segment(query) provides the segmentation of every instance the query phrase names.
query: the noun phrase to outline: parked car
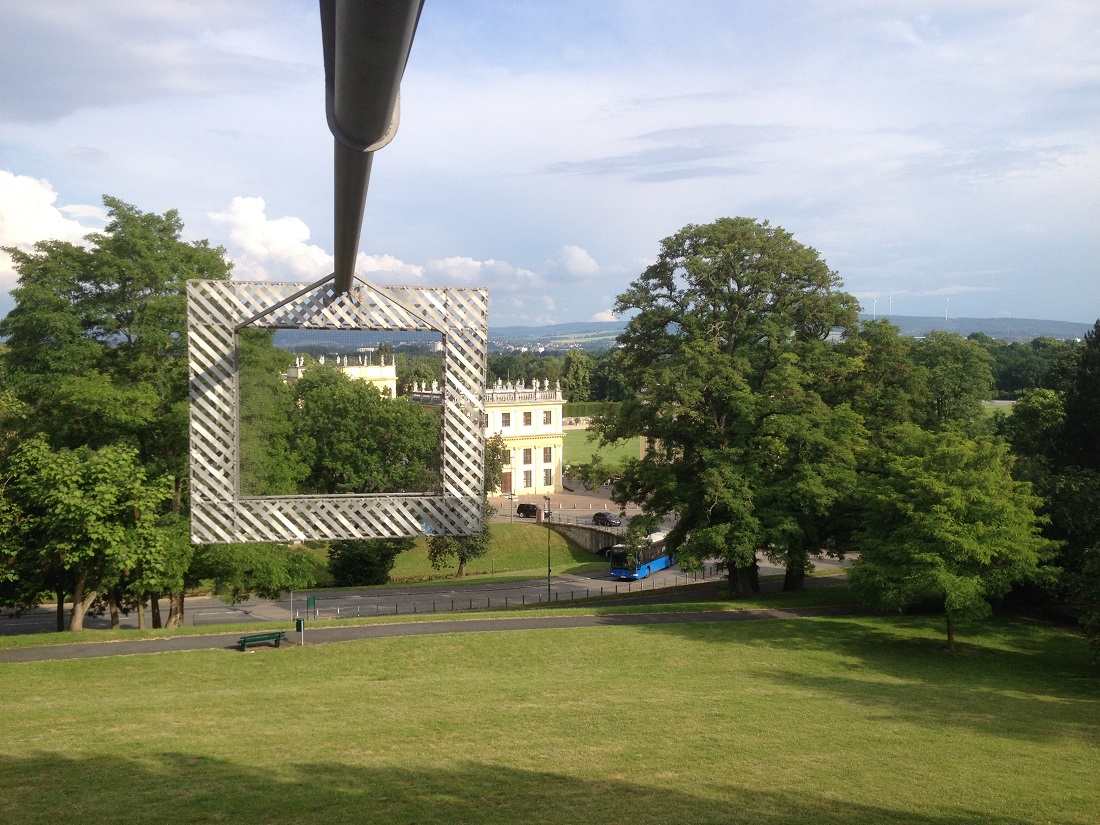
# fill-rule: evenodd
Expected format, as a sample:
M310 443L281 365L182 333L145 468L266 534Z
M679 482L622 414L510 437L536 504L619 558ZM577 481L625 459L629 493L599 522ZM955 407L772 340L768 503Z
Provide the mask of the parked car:
M516 511L518 516L526 518L536 518L537 512L542 509L542 505L530 503L520 503L517 507Z
M602 511L594 514L592 518L592 523L596 525L600 525L612 527L619 527L623 523L620 517L610 512Z

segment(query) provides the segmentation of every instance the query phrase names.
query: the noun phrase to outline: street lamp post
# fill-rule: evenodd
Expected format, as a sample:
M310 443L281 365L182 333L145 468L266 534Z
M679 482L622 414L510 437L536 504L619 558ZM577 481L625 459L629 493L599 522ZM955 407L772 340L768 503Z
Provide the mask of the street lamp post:
M551 513L550 504L550 496L546 495L543 497L546 504L544 511L544 519L546 523L547 531L547 589L548 597L547 601L549 605L551 598L551 567L550 544L550 517Z

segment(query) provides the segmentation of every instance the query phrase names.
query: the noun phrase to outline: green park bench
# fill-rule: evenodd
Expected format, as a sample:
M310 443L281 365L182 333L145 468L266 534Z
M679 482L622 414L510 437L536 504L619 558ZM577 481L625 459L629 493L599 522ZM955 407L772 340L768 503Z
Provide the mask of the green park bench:
M279 647L280 643L286 640L285 632L281 631L266 632L244 635L239 638L238 643L242 651L246 650L248 646L268 643L272 643L275 647Z

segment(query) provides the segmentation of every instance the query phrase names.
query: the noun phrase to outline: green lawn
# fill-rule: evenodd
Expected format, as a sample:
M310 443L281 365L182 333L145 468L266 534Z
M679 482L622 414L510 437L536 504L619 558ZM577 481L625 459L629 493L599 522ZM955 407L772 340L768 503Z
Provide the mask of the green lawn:
M5 746L0 761L0 818L29 825L80 819L197 822L678 823L999 823L1095 823L1100 803L1100 683L1083 641L1068 634L1016 621L968 627L960 655L944 653L941 620L921 617L809 619L406 637L242 653L220 650L10 665L0 668Z
M597 448L597 441L589 441L589 432L585 430L566 430L563 452L565 464L588 463ZM623 458L631 457L638 458L640 451L640 439L636 437L617 442L602 449L601 453L607 462L613 464L618 462Z
M520 577L546 577L547 532L549 532L551 565L555 575L571 575L607 567L607 563L595 554L566 539L554 531L548 531L528 520L512 524L496 523L492 525L492 549L489 554L470 562L467 567L467 578L505 573ZM432 569L427 556L426 539L418 539L416 549L398 555L391 573L391 581L400 582L422 578L452 577L455 571L455 566L438 572Z
M514 523L493 523L492 528L492 550L486 556L468 563L466 581L506 577L516 579L545 577L546 570L547 531L530 520ZM441 580L453 579L457 569L457 563L441 570L433 570L427 558L427 538L418 538L414 549L400 554L391 573L391 583L410 584L439 584ZM573 575L605 568L608 562L552 531L550 535L551 563L554 575ZM319 585L328 585L329 579L327 568L327 544L318 542L304 548L314 558Z

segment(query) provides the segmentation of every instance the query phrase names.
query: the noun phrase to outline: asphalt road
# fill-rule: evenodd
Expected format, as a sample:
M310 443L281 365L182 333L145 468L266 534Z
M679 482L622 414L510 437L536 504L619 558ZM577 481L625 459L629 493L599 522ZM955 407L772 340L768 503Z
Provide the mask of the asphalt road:
M697 612L648 614L523 617L511 617L400 623L320 628L306 627L305 644L312 645L371 638L479 632L493 632L592 627L672 624L690 622L723 622L789 618L852 613L850 609L829 607L792 610L747 610L732 612ZM205 649L236 649L239 633L198 636L178 636L172 638L79 643L42 647L0 650L0 664L144 654ZM274 650L272 646L249 647L247 653L256 654ZM298 634L288 631L286 644L297 645L300 638Z
M467 584L451 583L435 586L368 588L296 592L278 600L252 599L237 605L229 605L214 597L188 597L185 606L185 626L196 626L264 621L288 623L297 615L311 619L454 612L552 602L675 586L699 580L674 568L656 574L640 582L617 582L607 573L551 578L549 592L546 578L516 582L481 581ZM20 616L0 618L0 635L56 632L56 609L44 606ZM89 630L110 628L110 615L88 616L84 626ZM136 611L120 617L122 628L135 628L139 625ZM168 618L168 602L161 602L161 617ZM314 607L306 607L309 596L314 598ZM147 627L152 625L147 609Z
M462 612L520 605L555 603L607 595L642 592L694 583L704 578L696 574L685 575L675 566L637 582L628 583L614 580L607 571L579 576L551 576L549 592L545 578L516 582L481 581L468 584L451 583L434 586L370 588L297 592L275 601L254 598L238 605L228 605L214 597L188 597L185 606L185 626L196 627L225 624L266 621L288 624L297 616L325 619L390 615ZM0 616L0 635L56 632L56 610L44 605L19 617ZM89 630L110 628L110 617L89 615L84 625ZM122 628L135 628L139 625L136 611L120 617ZM820 570L839 569L847 565L834 560L814 560ZM762 576L782 573L782 569L763 563L760 570ZM168 603L162 600L161 615L167 619ZM712 568L709 572L713 580L720 575ZM314 607L307 607L307 599L314 597ZM147 627L152 625L147 609Z

